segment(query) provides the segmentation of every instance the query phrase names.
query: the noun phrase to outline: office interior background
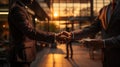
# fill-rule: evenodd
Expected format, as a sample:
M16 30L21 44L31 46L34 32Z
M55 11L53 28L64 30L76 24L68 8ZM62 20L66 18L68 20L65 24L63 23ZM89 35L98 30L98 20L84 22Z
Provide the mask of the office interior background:
M66 30L67 27L71 29L71 31L74 30L81 29L91 24L97 15L98 15L99 11L103 6L108 5L108 3L111 1L109 0L36 0L31 4L33 5L28 6L28 9L27 7L30 16L33 21L32 23L35 29L37 29L49 32L56 32L56 33ZM8 20L9 6L11 6L11 5L14 0L0 0L0 40L8 40L9 38L9 31Z

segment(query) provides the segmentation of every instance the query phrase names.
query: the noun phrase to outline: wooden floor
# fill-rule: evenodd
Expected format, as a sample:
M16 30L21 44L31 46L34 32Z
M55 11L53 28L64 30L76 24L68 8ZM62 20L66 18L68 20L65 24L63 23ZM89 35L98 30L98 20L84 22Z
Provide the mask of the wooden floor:
M89 54L89 53L88 49L84 47L80 47L80 46L79 44L75 44L71 45L73 46L73 59L69 58L70 59L66 59L64 58L66 54L65 45L66 44L60 44L62 45L58 45L56 49L48 48L46 48L41 51L37 54L36 60L32 62L31 67L102 67L102 65L100 57L100 52L98 51L95 52L95 58L94 60L90 59Z

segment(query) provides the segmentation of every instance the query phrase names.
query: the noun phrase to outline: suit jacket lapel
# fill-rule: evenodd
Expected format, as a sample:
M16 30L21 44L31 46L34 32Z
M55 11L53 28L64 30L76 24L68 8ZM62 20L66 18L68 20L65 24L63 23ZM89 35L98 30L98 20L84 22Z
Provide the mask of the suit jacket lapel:
M102 23L104 27L105 30L106 28L106 31L108 27L111 19L111 16L109 20L108 18L108 12L110 5L110 4L104 8L103 11L104 19L103 17L104 21Z
M99 16L98 16L101 21L102 26L106 31L107 27L106 20L106 15L107 7L106 6L102 8L100 12Z
M104 14L102 23L104 27L104 29L107 29L108 25L107 21L108 23L107 17L107 13L108 7L105 7L103 10L103 16Z

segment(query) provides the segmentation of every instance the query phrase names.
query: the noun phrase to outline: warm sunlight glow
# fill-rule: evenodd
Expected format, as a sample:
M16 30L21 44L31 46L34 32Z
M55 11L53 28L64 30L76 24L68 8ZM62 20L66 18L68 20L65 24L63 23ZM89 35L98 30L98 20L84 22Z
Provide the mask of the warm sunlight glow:
M55 12L54 15L54 17L58 17L58 13Z

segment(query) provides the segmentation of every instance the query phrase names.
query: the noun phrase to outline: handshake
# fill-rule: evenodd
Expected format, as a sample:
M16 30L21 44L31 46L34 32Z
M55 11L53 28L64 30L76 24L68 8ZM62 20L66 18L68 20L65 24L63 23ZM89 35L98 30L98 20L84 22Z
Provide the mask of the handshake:
M104 41L101 39L83 39L79 38L81 39L80 42L82 44L84 45L82 46L91 47L98 47L102 48L105 47ZM74 40L74 37L73 36L75 35L70 32L64 31L55 35L56 39L57 42L62 43L68 43L73 40Z
M57 34L55 34L56 40L57 42L62 43L67 43L71 41L72 39L72 33L66 32L68 31L64 31L62 32L61 32Z

